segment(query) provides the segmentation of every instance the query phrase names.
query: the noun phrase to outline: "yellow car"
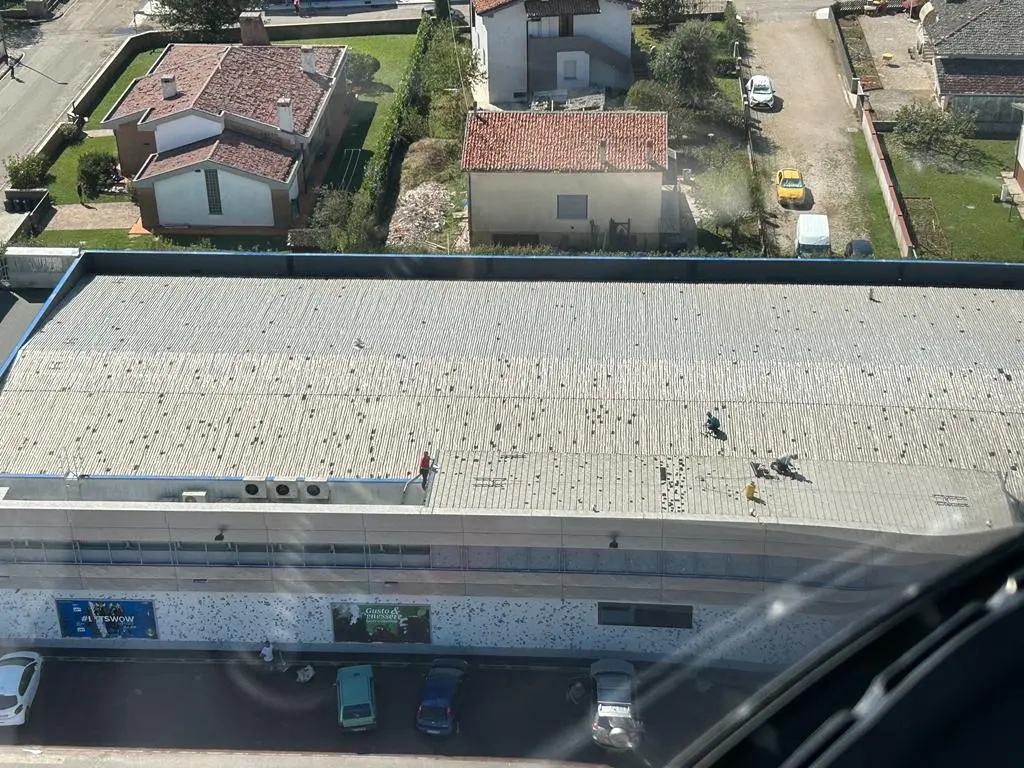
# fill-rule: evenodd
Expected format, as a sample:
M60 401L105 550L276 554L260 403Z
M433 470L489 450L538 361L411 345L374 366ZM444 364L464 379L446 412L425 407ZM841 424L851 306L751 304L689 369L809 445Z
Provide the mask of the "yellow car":
M777 172L776 183L776 193L779 204L783 206L792 205L803 205L806 195L806 189L800 172L795 169L783 169Z

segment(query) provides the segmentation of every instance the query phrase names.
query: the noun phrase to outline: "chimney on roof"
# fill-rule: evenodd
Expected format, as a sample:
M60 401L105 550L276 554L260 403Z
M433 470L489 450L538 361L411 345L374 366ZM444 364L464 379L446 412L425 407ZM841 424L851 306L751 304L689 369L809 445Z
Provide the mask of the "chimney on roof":
M269 45L269 36L263 20L263 15L261 11L243 11L239 17L240 33L240 38L242 45L251 46L262 46Z
M598 151L599 149L599 165L604 168L607 164L607 142L603 140L599 143Z
M311 75L316 74L315 52L313 46L303 45L301 48L301 70L306 73Z
M654 154L654 145L653 141L648 141L646 144L646 160L649 165L655 165Z
M175 98L178 94L175 75L162 75L160 79L162 87L163 99L167 100Z
M285 132L294 132L294 124L291 99L283 97L278 99L277 104L277 114L279 130Z

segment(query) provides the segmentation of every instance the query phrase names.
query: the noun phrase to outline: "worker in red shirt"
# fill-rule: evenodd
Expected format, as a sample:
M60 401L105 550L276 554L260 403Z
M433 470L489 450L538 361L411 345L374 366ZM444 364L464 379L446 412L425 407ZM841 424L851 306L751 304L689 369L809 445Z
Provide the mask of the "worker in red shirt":
M425 451L422 456L420 461L419 470L422 481L422 486L425 491L426 489L431 467L431 458L428 452Z

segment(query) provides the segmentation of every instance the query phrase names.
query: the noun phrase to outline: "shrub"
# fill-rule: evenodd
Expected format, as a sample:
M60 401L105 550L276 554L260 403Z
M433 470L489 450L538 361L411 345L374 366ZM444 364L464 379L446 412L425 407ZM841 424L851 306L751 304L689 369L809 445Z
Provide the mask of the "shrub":
M66 145L74 144L78 143L84 139L84 134L82 130L76 123L66 122L60 125L58 129L58 133Z
M15 189L29 189L44 186L49 165L43 157L33 154L17 155L7 158L4 162L4 166L8 175L11 187Z
M348 58L346 72L349 80L353 85L364 87L372 82L374 76L380 69L381 65L379 60L369 54L361 53L352 53Z
M434 97L431 101L427 118L429 135L434 138L453 139L461 139L464 132L467 115L467 107L462 91L455 93L444 93Z
M113 179L117 178L117 157L111 153L100 151L85 152L79 159L78 164L77 180L83 184L86 195L91 198L98 196L102 191L110 186Z

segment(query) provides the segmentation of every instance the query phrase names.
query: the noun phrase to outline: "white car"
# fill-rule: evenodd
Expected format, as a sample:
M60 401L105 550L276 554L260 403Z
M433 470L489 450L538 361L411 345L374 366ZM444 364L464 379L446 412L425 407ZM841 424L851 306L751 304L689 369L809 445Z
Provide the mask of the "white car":
M775 105L775 96L772 81L767 75L759 74L753 76L748 80L747 87L747 97L749 105L753 109L773 109Z
M39 654L31 651L17 651L0 656L0 726L17 726L25 724L38 689L43 661Z

